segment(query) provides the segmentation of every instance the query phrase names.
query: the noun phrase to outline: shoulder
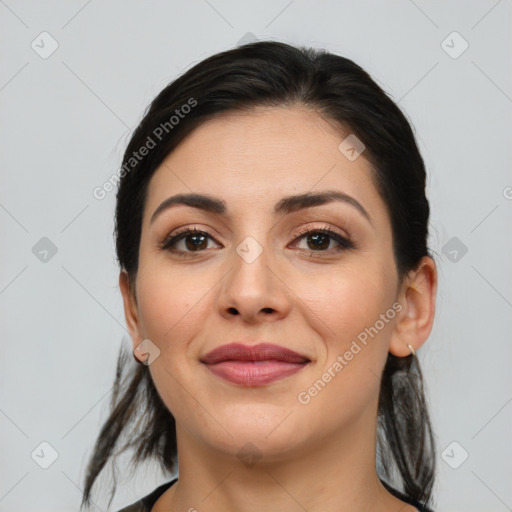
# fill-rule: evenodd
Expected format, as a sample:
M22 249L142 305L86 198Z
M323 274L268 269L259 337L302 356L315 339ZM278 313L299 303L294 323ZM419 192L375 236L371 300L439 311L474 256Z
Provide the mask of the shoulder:
M118 512L147 512L151 509L148 509L142 504L140 500L139 501L129 506L119 510Z
M161 495L178 480L175 477L172 481L167 482L153 490L151 493L138 500L138 501L130 505L119 510L118 512L151 512L152 507Z

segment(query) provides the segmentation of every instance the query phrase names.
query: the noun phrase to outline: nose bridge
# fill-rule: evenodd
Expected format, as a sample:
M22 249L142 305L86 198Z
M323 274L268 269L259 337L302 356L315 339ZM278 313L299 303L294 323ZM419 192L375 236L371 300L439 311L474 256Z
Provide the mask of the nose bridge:
M272 227L272 219L267 219L263 213L255 208L246 208L245 222L241 223L237 232L240 242L235 246L234 263L240 271L245 268L243 264L250 267L256 263L259 272L261 265L269 264L272 259L271 250L269 243L269 234ZM250 215L246 214L249 209ZM237 257L241 259L237 261Z
M269 254L270 250L262 235L257 238L251 235L247 235L236 247L232 259L233 268L229 279L231 283L236 289L238 296L248 298L252 297L256 298L269 293L270 263L271 258Z

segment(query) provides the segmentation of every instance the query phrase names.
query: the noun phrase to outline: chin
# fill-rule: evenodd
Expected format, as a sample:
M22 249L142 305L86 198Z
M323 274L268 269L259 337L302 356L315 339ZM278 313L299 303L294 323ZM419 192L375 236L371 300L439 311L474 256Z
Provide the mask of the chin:
M234 455L241 460L245 458L261 458L263 462L279 462L288 458L308 440L300 437L305 431L295 424L291 416L286 418L289 411L284 414L268 414L264 416L258 416L254 411L252 416L242 417L237 413L237 417L233 417L223 420L218 416L217 419L226 430L215 428L208 428L207 432L211 434L205 441L216 449L228 454Z

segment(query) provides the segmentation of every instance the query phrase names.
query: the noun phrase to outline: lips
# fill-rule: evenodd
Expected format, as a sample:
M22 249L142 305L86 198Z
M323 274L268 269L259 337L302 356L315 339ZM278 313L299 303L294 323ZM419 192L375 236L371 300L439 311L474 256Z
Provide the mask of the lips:
M206 354L201 360L204 364L214 364L225 361L244 361L249 362L274 360L291 363L301 363L310 362L307 357L289 349L276 345L268 343L261 343L257 345L245 345L241 343L230 343L232 344L223 345Z
M311 362L307 357L289 349L272 344L266 343L251 346L238 343L219 346L200 359L214 375L232 383L244 386L261 386L292 375L301 370Z

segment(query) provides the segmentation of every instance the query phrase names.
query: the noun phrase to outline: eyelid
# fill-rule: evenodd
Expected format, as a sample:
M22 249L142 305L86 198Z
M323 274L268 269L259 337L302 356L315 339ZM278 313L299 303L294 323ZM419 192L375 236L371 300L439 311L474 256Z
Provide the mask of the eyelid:
M334 252L356 248L349 234L344 230L340 233L338 229L332 227L324 222L322 226L315 226L301 227L298 232L291 232L292 243L296 243L309 234L322 233L329 237L337 243L338 247L334 249ZM176 250L172 251L170 248L170 243L176 244L188 235L195 234L200 234L205 235L211 239L217 244L220 244L212 234L206 229L201 229L194 225L188 225L177 229L166 235L158 245L160 249L183 254L192 254L197 251L185 251ZM331 254L333 249L326 251L311 251L313 252ZM206 252L203 249L197 253ZM181 239L179 235L185 235Z
M351 240L349 233L344 230L338 231L339 228L333 228L328 224L325 223L321 226L305 227L301 227L298 231L292 230L290 231L289 236L295 238L301 236L310 232L316 229L322 229L332 231L348 240ZM206 229L201 229L196 226L198 225L187 225L176 229L164 237L164 241L165 240L178 236L183 233L190 231L207 234L214 239L216 238Z
M311 232L320 231L327 231L332 232L343 238L348 239L346 240L351 241L350 235L344 230L340 230L339 228L335 228L325 223L321 226L312 226L299 228L299 231L293 235L294 232L292 230L292 235L294 239L298 237L302 236Z
M171 241L178 238L181 234L205 234L217 243L220 244L213 235L206 229L199 228L195 225L187 225L172 231L164 237L158 245L160 248L165 250L165 246ZM176 242L179 240L175 240L175 244Z
M326 235L337 243L337 247L336 248L324 251L310 251L318 256L315 257L332 256L333 252L336 253L357 249L356 245L352 240L351 236L343 229L343 234L336 229L324 224L322 227L317 226L301 228L298 234L293 235L293 243L301 242L300 240L311 234L320 233Z

